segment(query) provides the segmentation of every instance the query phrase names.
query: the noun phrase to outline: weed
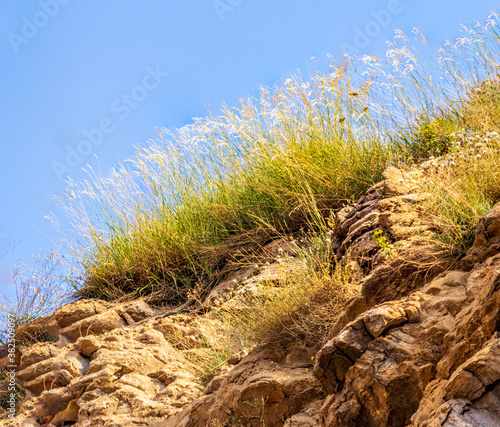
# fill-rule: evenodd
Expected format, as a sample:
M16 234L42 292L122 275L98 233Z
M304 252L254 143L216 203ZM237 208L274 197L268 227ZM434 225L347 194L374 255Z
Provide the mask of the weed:
M383 232L382 230L378 230L374 232L372 236L375 240L377 245L381 250L381 254L383 258L387 259L391 258L395 256L394 249L394 245L389 243L389 242L384 234L383 236Z
M433 120L420 126L415 135L415 146L419 148L420 152L426 156L440 156L445 154L449 151L450 145L450 139L447 133L442 128L442 124L437 120Z

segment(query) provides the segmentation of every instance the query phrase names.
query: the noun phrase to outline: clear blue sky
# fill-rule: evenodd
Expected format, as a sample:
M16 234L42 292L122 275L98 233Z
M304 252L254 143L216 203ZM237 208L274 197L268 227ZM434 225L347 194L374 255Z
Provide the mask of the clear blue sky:
M6 253L0 260L0 292L11 293L10 268L18 259L27 262L42 248L57 247L61 237L43 216L56 209L52 195L63 192L64 183L60 178L67 175L77 180L84 178L81 168L89 163L93 168L107 170L115 163L132 155L134 146L156 137L156 127L179 127L206 113L206 102L215 113L224 101L233 105L259 84L272 84L300 69L305 76L317 66L310 58L315 56L320 64L325 63L327 52L340 58L346 49L364 53L384 54L387 41L397 28L409 32L416 26L436 48L446 39L451 40L458 35L459 24L475 18L482 20L499 5L495 0L358 0L352 1L306 0L142 0L24 0L2 2L0 6L0 119L0 255Z

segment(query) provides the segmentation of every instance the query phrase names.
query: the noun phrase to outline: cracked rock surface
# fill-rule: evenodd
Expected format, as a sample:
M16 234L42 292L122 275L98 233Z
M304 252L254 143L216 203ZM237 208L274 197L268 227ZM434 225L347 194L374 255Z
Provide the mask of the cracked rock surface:
M385 175L385 180L368 191L357 204L345 208L336 214L337 255L356 252L367 274L361 279L363 286L361 295L351 300L331 332L328 340L314 357L313 378L308 377L305 394L309 400L301 403L299 407L287 404L288 412L277 405L276 387L261 388L258 395L264 398L263 412L247 407L251 401L240 397L266 376L285 369L282 356L265 363L263 355L252 353L241 361L241 368L219 380L221 385L217 392L208 391L175 418L158 425L173 426L208 426L207 420L217 422L211 425L292 426L496 426L500 425L500 381L498 377L499 357L497 332L500 328L500 256L494 246L500 237L500 205L496 205L480 222L474 245L461 265L453 265L428 243L432 234L432 225L418 206L424 195L411 193L418 180L418 172L412 175L390 168ZM372 236L376 230L382 230L398 244L398 255L384 260ZM319 384L322 394L315 393ZM253 376L257 367L260 376ZM279 397L285 401L285 392Z
M177 315L166 318L154 317L156 311L142 300L116 305L84 300L62 307L49 319L45 319L45 323L52 323L52 331L59 338L57 342L36 344L30 347L21 347L17 376L27 393L27 399L19 406L17 419L1 421L2 426L61 426L66 425L89 426L115 426L144 425L173 416L202 393L203 388L197 368L189 355L210 351L210 343L219 326L215 321L201 317L195 318L182 315Z
M226 426L309 427L358 426L362 427L407 426L500 426L500 203L479 222L474 245L459 263L451 263L432 245L433 225L422 209L421 201L426 197L415 190L421 177L418 169L407 173L390 167L384 174L384 180L370 189L358 202L337 212L333 239L337 257L352 255L363 272L361 294L350 300L320 349L305 348L299 341L283 345L265 342L249 352L234 355L205 388L200 381L192 356L210 350L220 325L206 316L177 315L164 317L142 300L117 305L86 299L61 308L52 316L43 320L44 326L58 340L20 348L17 358L18 375L28 396L18 408L18 418L0 421L1 426L112 426L219 427ZM373 236L379 230L387 237L393 253L383 253ZM222 299L221 295L238 293L228 285L220 284L209 299ZM245 278L255 273L242 270L240 275Z

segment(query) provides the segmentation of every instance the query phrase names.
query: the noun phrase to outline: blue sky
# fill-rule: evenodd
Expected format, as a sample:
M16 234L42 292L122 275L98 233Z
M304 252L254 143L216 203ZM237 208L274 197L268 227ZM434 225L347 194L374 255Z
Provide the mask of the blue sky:
M382 55L396 28L408 32L416 26L436 49L446 39L451 40L458 35L459 25L473 19L484 20L491 11L498 9L498 1L434 0L357 0L349 2L326 0L302 1L286 0L145 0L140 2L131 0L25 0L4 2L0 6L0 119L0 256L0 292L10 294L12 290L11 266L19 260L28 263L40 250L60 247L61 236L44 216L56 210L53 195L63 193L65 175L79 181L85 177L81 169L87 165L104 170L134 154L134 146L156 137L158 127L176 128L191 122L191 118L206 115L206 104L215 114L224 102L234 105L260 84L270 85L300 69L303 75L326 63L327 52L339 58L346 51ZM310 59L315 56L319 65Z

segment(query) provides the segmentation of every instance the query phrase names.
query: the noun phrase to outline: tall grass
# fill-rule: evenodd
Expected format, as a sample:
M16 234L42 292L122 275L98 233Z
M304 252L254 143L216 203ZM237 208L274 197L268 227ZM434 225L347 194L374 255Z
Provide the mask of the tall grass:
M451 255L456 258L462 257L473 243L476 227L479 221L491 208L494 204L500 201L500 135L496 132L485 132L487 133L450 134L451 143L450 152L445 156L432 160L433 166L428 168L424 176L425 184L421 189L431 196L427 201L426 206L427 213L432 219L439 232L438 237L443 248Z
M268 234L286 233L311 224L321 225L324 216L359 197L367 188L379 180L386 165L400 161L418 161L432 154L443 154L449 150L448 133L465 126L489 127L490 122L481 123L463 113L473 104L480 82L498 80L499 46L498 17L493 13L484 25L476 24L471 28L463 27L461 37L453 44L447 43L430 65L419 51L425 48L425 38L415 30L416 43L399 31L383 60L374 57L346 58L341 62L333 60L329 72L317 72L307 79L295 75L271 88L261 87L257 96L241 102L239 107L225 106L220 115L195 119L193 124L172 132L164 129L158 140L138 147L136 156L119 165L106 176L89 171L89 180L78 183L69 180L67 193L59 200L77 234L71 245L80 267L82 279L81 295L112 300L143 295L172 304L183 301L192 287L204 288L233 256L219 246L235 235L265 228ZM425 126L434 122L434 133L429 134Z
M67 277L61 273L65 260L53 251L45 255L42 251L37 259L36 258L33 265L29 266L20 263L15 266L13 272L13 278L16 292L14 298L9 298L4 295L0 295L0 348L4 348L9 338L9 330L23 323L29 323L41 317L49 315L57 308L71 300L70 289L66 282ZM37 337L21 336L16 332L16 340L28 341L37 339ZM14 326L9 322L9 318L14 320Z
M161 140L139 148L137 157L121 165L106 178L92 174L92 180L80 184L72 183L64 203L66 210L82 237L82 245L75 248L80 257L85 277L84 294L111 299L127 295L158 292L165 300L182 298L184 290L206 281L225 255L217 256L216 246L232 235L263 227L272 232L283 233L317 220L321 215L356 199L368 187L381 178L381 173L393 156L392 150L381 140L367 133L364 137L355 136L353 114L360 114L355 126L371 125L363 114L368 89L359 87L355 96L347 74L350 69L344 62L332 75L318 75L309 83L295 76L273 90L261 88L259 100L246 100L239 109L226 107L222 116L202 119L176 133L165 133Z

